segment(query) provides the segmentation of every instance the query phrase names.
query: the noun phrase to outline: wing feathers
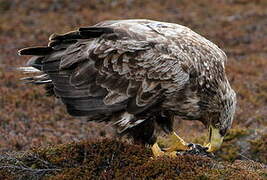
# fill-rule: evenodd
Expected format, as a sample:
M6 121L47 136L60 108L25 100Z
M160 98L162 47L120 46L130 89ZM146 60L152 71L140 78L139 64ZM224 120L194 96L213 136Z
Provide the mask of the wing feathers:
M78 42L78 40L76 39L67 39L65 40L53 40L48 43L48 46L53 48L55 50L66 49L70 45Z
M168 47L172 42L166 40L166 38L147 27L148 20L139 21L122 22L118 21L108 22L89 27L84 27L77 30L64 34L54 34L50 36L50 41L47 47L40 47L26 48L19 51L20 55L35 55L29 60L28 65L40 70L45 73L44 77L39 77L24 79L32 82L49 84L49 91L53 90L57 96L61 98L66 105L69 113L73 115L88 115L91 113L108 113L123 110L131 111L133 113L140 113L154 104L158 101L167 84L172 84L175 76L181 76L174 72L176 59L170 56L173 55L167 51ZM185 79L183 76L175 79Z
M75 39L80 39L82 37L79 32L80 31L73 31L69 32L65 34L53 34L49 37L49 41L56 41L61 42L66 40Z
M71 74L70 80L70 84L71 84L77 87L82 86L86 84L90 84L94 82L95 82L96 77L97 73L97 71L94 66L94 62L90 61L92 62L84 63L82 64L77 67L72 75Z
M80 63L87 59L88 59L88 54L86 48L87 47L70 47L66 52L61 59L60 64L60 69L67 69L74 65L78 63Z
M114 111L121 110L122 106L126 106L123 104L117 104L108 106L104 104L103 99L98 97L96 98L91 97L89 98L62 98L62 101L66 104L68 104L75 108L76 110L85 111L107 111L111 112Z
M41 64L43 57L44 56L39 57L41 56L34 56L30 58L26 64L27 66L31 66L37 69L41 70L42 66Z
M123 102L128 99L128 98L129 97L124 94L120 94L113 91L112 91L108 93L105 97L103 101L106 105L111 105Z
M21 55L30 55L41 56L49 54L54 50L50 47L43 47L39 46L41 47L34 47L26 48L19 50L18 54Z

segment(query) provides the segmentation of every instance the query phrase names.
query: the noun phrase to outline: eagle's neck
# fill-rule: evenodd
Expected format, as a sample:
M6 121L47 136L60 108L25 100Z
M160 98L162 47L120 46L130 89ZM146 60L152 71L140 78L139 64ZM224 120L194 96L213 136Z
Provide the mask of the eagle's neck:
M223 108L222 106L225 98L232 90L229 83L227 79L224 75L220 75L220 77L210 78L212 79L207 79L207 78L203 80L203 76L199 76L195 78L190 80L183 88L178 91L166 95L166 99L163 103L163 107L167 109L171 109L175 114L186 120L198 120L205 121L205 117L203 120L203 116L207 116L207 113L214 112L220 112Z
M199 97L197 92L196 89L192 89L189 84L188 84L184 86L184 88L178 91L168 94L165 95L165 100L162 105L164 107L162 108L170 109L174 114L179 116L184 119L190 119L194 120L195 119L199 119L201 114L201 110L199 105L200 97Z

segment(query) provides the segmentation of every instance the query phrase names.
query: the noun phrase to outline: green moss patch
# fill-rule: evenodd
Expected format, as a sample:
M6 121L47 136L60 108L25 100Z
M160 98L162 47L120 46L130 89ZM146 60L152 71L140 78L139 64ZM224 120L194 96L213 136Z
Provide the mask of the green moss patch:
M267 134L265 134L255 139L250 141L251 145L251 150L253 154L254 155L252 155L255 160L256 158L256 160L264 163L267 164Z

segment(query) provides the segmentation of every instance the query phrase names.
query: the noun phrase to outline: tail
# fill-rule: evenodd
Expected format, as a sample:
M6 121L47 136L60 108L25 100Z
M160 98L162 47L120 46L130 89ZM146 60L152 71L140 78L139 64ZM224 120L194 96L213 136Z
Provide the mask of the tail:
M53 34L49 39L50 41L47 47L35 47L25 48L19 51L19 55L29 55L34 56L27 62L26 67L17 68L20 70L27 73L37 73L37 75L23 78L23 81L27 83L37 84L41 84L45 85L48 94L58 96L66 106L69 114L75 116L87 116L95 114L110 114L121 110L126 107L126 102L112 105L105 105L103 99L107 94L107 90L96 83L96 79L98 72L93 61L89 60L90 43L96 38L104 34L108 34L113 32L112 29L103 27L90 27L86 28L81 28L77 31L73 31L62 35Z
M20 67L16 69L19 71L21 71L26 74L38 74L33 76L28 76L20 79L26 84L44 85L45 85L46 95L50 96L55 95L54 90L54 86L51 79L49 78L48 74L47 74L42 71L41 70L41 65L39 64L33 63L35 58L37 57L32 57L28 62L25 67Z

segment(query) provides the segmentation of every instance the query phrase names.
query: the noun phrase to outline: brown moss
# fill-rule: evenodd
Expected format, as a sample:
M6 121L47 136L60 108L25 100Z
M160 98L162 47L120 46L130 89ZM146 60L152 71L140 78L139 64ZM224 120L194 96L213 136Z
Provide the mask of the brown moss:
M129 168L139 166L149 160L151 154L149 150L139 146L135 145L131 145L113 140L104 140L100 142L96 142L88 143L90 142L75 143L64 145L58 146L55 148L47 148L40 150L34 150L39 156L63 169L54 179L58 179L59 177L62 179L67 179L86 178L90 179L103 176L115 177L118 171L122 172L125 171L125 168Z
M135 172L136 177L141 179L147 177L154 179L166 179L179 178L183 179L191 177L192 179L205 175L207 169L212 168L213 163L215 163L211 160L212 159L195 156L190 155L187 155L183 156L179 156L176 158L172 158L164 157L153 160L147 163L140 167L135 168L134 170L130 171L129 170L129 174L124 174L123 178L124 177L130 176L132 174L130 172Z
M105 139L104 141L92 142L85 141L83 142L66 144L40 149L35 149L30 152L24 153L20 155L9 156L5 161L0 161L0 168L5 165L4 172L0 170L0 175L11 179L19 177L26 177L48 179L63 179L67 180L72 179L202 179L251 179L262 179L267 175L263 165L254 162L246 161L236 161L233 163L225 162L221 162L205 157L190 155L179 155L175 158L165 157L155 158L151 158L152 155L150 150L142 146L134 145L114 140ZM22 164L24 169L11 169L15 166L20 168ZM9 161L13 159L17 161ZM50 171L44 171L48 169Z
M0 179L7 180L13 180L17 177L11 174L5 170L0 170Z

